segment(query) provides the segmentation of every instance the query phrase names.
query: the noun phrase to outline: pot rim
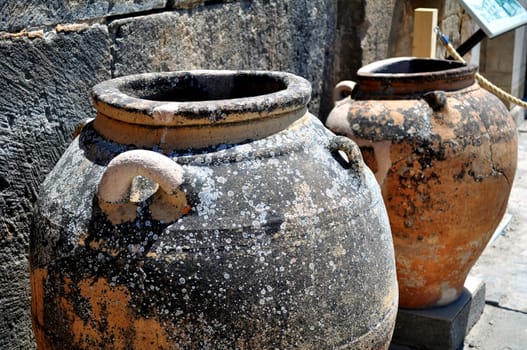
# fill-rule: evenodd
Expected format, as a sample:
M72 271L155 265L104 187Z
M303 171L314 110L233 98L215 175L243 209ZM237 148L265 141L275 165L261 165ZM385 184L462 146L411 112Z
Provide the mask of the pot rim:
M395 57L371 63L357 70L357 83L352 94L353 99L396 99L417 98L428 92L440 90L445 91L453 91L467 88L475 83L475 74L478 67L472 64L466 64L458 61L430 58L406 57ZM417 72L404 72L404 68L410 71L417 66ZM389 67L401 69L401 71L389 71ZM412 68L411 63L416 63Z
M274 117L305 109L311 97L311 84L305 79L290 73L275 71L237 70L188 70L182 71L135 74L104 81L98 84L92 89L92 99L97 112L113 119L133 124L167 126L209 125L213 123L220 123L224 124L244 122L253 119L262 119L270 116ZM141 97L140 94L132 94L137 86L148 86L162 81L177 84L182 79L193 78L200 82L207 82L212 85L215 81L227 84L237 77L260 79L264 83L276 83L278 87L273 90L251 96L216 98L199 100L183 101L159 100Z
M357 71L357 75L361 77L374 78L403 78L407 77L412 78L427 76L442 76L446 74L453 75L474 75L477 69L477 65L463 63L459 61L443 59L405 56L406 57L398 57L390 58L373 62L362 67ZM399 63L411 62L435 63L452 66L451 68L414 72L378 72L383 68Z

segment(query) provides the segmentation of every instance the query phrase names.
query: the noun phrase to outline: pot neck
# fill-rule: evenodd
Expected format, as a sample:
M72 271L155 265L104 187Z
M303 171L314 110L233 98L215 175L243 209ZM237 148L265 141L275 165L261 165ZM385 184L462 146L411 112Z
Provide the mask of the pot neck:
M282 130L305 114L311 93L310 84L304 79L289 73L261 71L223 71L201 70L182 72L151 73L128 76L106 81L95 86L92 93L93 101L98 113L93 126L105 138L118 143L133 144L140 147L158 147L169 150L177 149L200 148L226 143L236 143L251 139L259 139Z
M362 67L357 73L357 83L352 94L352 98L357 100L372 99L408 99L417 98L428 92L440 90L445 91L454 91L466 88L474 84L477 67L473 65L466 65L460 62L447 60L407 57L401 57L379 61Z

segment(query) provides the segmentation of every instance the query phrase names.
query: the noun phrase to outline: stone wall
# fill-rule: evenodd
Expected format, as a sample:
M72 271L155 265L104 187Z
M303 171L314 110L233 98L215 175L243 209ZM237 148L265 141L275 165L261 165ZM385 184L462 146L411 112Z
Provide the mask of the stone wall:
M32 205L38 194L39 185L58 159L71 139L73 130L80 121L93 116L89 93L94 84L119 75L142 72L199 68L234 69L268 69L289 71L307 77L313 84L313 98L310 108L314 113L319 114L321 97L333 81L328 80L332 75L334 51L336 46L337 2L332 0L276 0L234 1L150 0L38 1L4 1L0 5L0 138L0 349L33 348L30 312L30 295L27 254Z
M60 156L63 149L70 140L73 129L80 120L91 116L91 108L87 93L93 84L110 77L108 69L110 62L110 42L107 28L100 25L93 25L80 32L47 32L41 37L30 38L26 35L17 37L4 37L0 42L1 77L0 82L0 170L0 349L22 348L31 342L31 327L29 315L29 285L27 259L28 236L32 204L37 195L40 182Z
M412 7L435 5L436 1L391 0L251 0L95 0L89 1L23 0L0 2L0 314L0 349L32 348L27 250L32 208L40 184L71 140L73 131L79 122L94 115L89 96L91 87L98 82L121 75L141 72L204 68L227 69L267 69L288 71L306 77L313 85L313 97L309 109L323 120L332 107L331 94L332 88L338 80L353 79L358 68L373 61L395 55L409 55ZM441 16L446 22L452 12L451 37L459 34L456 28L463 19L453 0L442 1Z

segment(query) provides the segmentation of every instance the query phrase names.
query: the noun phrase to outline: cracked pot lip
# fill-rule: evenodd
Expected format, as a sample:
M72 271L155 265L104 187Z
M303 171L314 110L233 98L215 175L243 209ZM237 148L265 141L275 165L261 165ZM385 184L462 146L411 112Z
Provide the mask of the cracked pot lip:
M357 84L351 96L356 99L396 99L421 97L424 93L436 90L451 91L467 88L475 83L475 74L478 66L455 61L442 59L410 57L396 57L374 62L363 67L357 71Z
M190 70L169 72L136 74L113 79L97 84L92 91L93 103L99 113L111 118L128 123L151 126L202 126L218 123L229 124L270 117L277 117L306 108L311 96L311 85L307 80L290 73L274 71L226 70ZM228 91L224 93L213 91L213 98L182 100L158 99L154 96L145 95L147 89L154 88L161 83L185 90L177 85L186 79L194 80L196 85L202 84L206 89L227 88L226 86L234 84L236 79L244 79L248 82L254 79L252 89L258 89L258 83L273 85L251 95L251 89L231 98Z

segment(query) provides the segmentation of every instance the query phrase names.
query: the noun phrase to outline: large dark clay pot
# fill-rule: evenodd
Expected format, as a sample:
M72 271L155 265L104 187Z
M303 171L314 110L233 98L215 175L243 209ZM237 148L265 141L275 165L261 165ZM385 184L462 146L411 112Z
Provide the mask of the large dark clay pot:
M137 75L104 82L94 87L95 120L87 124L43 183L37 205L30 249L33 322L39 349L328 349L332 348L381 349L388 346L393 329L398 301L393 246L387 215L375 177L363 163L358 147L347 138L333 136L306 108L311 88L306 80L286 73L268 72L195 71Z
M352 95L337 102L327 121L327 126L336 133L348 136L360 146L365 162L373 170L381 188L390 219L395 248L401 307L422 308L448 304L460 296L468 272L482 252L505 212L516 168L517 136L514 122L502 102L492 94L481 88L474 80L476 67L445 60L408 58L396 58L373 63L358 70L357 85L344 81L336 87L336 95Z

